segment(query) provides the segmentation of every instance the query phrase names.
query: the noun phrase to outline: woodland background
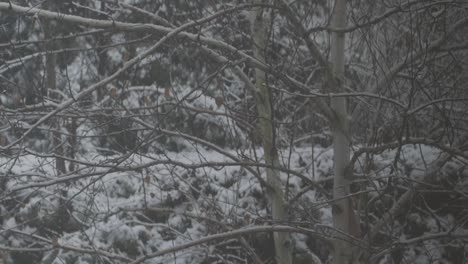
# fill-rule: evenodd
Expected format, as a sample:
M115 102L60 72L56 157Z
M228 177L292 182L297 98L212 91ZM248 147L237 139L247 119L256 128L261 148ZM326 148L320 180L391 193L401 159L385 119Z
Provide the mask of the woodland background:
M468 106L468 5L466 1L443 0L288 1L166 0L74 0L0 1L0 264L41 263L199 263L468 263Z

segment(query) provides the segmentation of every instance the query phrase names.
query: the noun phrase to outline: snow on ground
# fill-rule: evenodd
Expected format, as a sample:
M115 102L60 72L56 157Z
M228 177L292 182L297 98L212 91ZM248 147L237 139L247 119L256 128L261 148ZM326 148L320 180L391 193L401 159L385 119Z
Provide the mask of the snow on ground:
M244 217L248 213L253 219L261 219L267 216L267 205L264 192L254 175L239 166L211 166L189 169L163 162L170 160L191 166L196 164L233 161L218 153L200 148L179 153L171 152L161 154L131 155L123 161L117 156L96 156L96 152L80 155L83 164L78 165L81 174L95 173L78 180L38 188L33 187L8 194L8 190L56 180L57 176L54 171L54 160L50 158L39 158L32 155L20 156L14 160L0 157L0 173L9 176L5 192L21 206L17 215L11 215L4 220L4 229L16 229L35 234L41 229L42 235L52 237L54 226L40 226L54 219L54 214L65 202L72 215L67 224L70 231L63 232L58 239L60 245L101 250L122 255L131 258L173 247L211 234L245 226ZM316 180L331 176L333 163L333 153L331 149L315 148L313 155L310 147L282 151L281 163L285 165L289 164L291 169ZM426 165L438 157L438 151L427 147L407 146L402 149L401 158L411 170L410 176L419 180ZM206 245L153 259L147 263L199 263L212 249ZM290 194L296 193L306 185L298 177L282 172L282 179L290 183ZM80 256L70 251L61 251L61 258L76 261L73 263L92 263L97 256ZM396 151L389 151L375 157L376 166L383 168L393 163ZM331 226L331 210L322 204L318 221ZM316 191L312 189L303 196L311 207L315 202L323 204L323 197L318 196ZM9 235L9 245L19 244L16 236ZM304 238L297 236L299 244L304 244ZM145 207L158 209L153 212L145 211ZM389 170L385 169L378 175L383 176ZM262 151L257 149L257 156L262 157ZM53 263L61 263L60 257ZM236 151L229 151L235 156ZM25 226L21 221L27 221Z

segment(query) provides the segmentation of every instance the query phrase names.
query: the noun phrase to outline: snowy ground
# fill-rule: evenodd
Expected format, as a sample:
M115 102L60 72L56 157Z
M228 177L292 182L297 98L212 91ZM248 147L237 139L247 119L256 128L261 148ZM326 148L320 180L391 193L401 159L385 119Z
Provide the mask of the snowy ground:
M42 258L55 257L54 263L94 263L123 261L159 251L202 238L208 235L252 225L263 225L268 217L267 200L257 178L244 167L240 166L221 154L200 148L178 153L166 153L159 155L132 155L123 160L117 156L104 157L93 154L86 154L80 157L79 172L58 178L53 169L54 158L42 158L32 155L21 156L14 159L1 158L1 174L7 176L1 209L3 221L1 235L4 240L0 245L13 247L48 248L59 245L60 250L47 251ZM403 149L400 155L405 165L397 170L391 170L396 151L389 151L374 157L374 168L369 174L376 187L381 182L379 178L391 174L403 173L415 180L423 180L427 167L440 153L429 147L409 146ZM245 263L239 260L245 256L238 243L230 240L222 243L199 246L154 258L146 263L212 263ZM315 148L313 156L310 147L282 151L282 159L284 166L315 181L326 180L332 176L333 154L331 149ZM324 196L312 188L300 197L291 207L295 209L291 221L296 222L311 222L311 228L314 224L331 225L331 212ZM288 182L290 199L306 187L305 182L295 175L282 172L284 183ZM69 217L57 226L59 208L66 208ZM438 223L415 213L412 217L428 223L436 229ZM297 247L306 247L305 236L295 235ZM77 248L100 252L103 254L82 254L75 252ZM424 255L410 250L406 253L408 258L417 259ZM437 247L439 242L430 242L425 248ZM359 165L356 165L357 175L361 175ZM371 196L378 193L369 188ZM257 151L257 156L262 157L261 151ZM461 168L455 162L453 168ZM235 156L239 155L234 151L230 151Z

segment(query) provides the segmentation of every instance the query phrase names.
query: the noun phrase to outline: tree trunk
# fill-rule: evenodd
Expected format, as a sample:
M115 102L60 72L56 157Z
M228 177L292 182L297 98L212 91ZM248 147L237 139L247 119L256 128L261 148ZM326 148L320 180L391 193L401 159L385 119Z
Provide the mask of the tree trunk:
M349 163L350 155L350 141L351 137L349 129L349 124L347 110L347 103L345 97L335 97L331 99L332 110L335 112L335 117L331 122L333 134L334 162L334 181L333 194L334 202L332 206L333 222L335 228L347 235L344 235L338 232L335 240L334 249L334 264L341 264L356 263L357 253L357 248L351 244L349 235L359 237L360 233L359 222L354 211L352 199L349 197L350 193L350 183L349 178L345 176L346 169ZM331 57L333 65L334 77L339 79L338 83L338 87L331 87L333 92L342 92L342 83L344 79L344 62L345 34L341 32L333 32L332 36ZM332 28L344 28L346 25L346 0L336 0L332 18Z
M272 95L267 83L266 72L257 68L255 70L256 101L264 152L264 156L266 164L276 167L280 166L277 150L275 146L275 138L272 105L271 99ZM253 48L254 55L257 60L264 62L266 61L265 54L269 33L270 18L271 14L267 9L259 8L253 11L252 34L254 43ZM267 192L269 201L271 204L273 221L278 222L283 222L287 220L287 216L283 188L280 178L280 173L277 169L267 168ZM289 234L285 233L274 233L274 240L276 256L276 262L279 264L292 264L292 247ZM265 1L254 1L254 3L259 4Z
M73 117L69 120L69 123L67 129L68 130L70 135L68 138L69 149L68 150L68 157L74 160L76 155L75 155L78 148L77 133L78 126L77 122L77 118ZM75 164L72 160L71 162L70 160L68 168L69 172L71 172L75 170Z
M45 46L47 51L45 64L46 68L46 87L45 91L42 96L45 96L49 90L53 90L57 89L56 82L56 55L52 52L56 47L55 41L51 39L54 37L53 30L54 26L53 25L54 21L44 21L44 35L47 42ZM63 156L64 152L63 149L63 145L60 132L53 132L53 140L54 154L58 156ZM65 160L59 157L56 157L56 166L57 174L60 175L66 173ZM57 116L52 124L52 125L57 131L61 130L60 122ZM51 93L51 94L52 98L56 95Z

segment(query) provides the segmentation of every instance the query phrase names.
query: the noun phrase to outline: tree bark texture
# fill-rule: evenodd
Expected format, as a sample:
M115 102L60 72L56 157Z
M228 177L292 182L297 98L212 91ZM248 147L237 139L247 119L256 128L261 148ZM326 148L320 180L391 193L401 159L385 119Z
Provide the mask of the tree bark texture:
M56 49L56 45L52 39L54 36L53 31L55 27L54 26L55 21L44 21L44 34L46 41L46 50L51 53L46 54L45 58L46 76L46 86L42 93L41 100L43 100L43 97L47 95L48 90L57 90L56 79L56 54L51 52ZM56 166L57 174L60 175L67 173L66 172L65 160L59 157L64 155L63 144L60 132L54 132L53 135L53 140L54 154L57 155L56 160ZM61 130L60 122L57 117L53 122L53 126L57 131Z
M255 72L256 100L263 146L265 163L274 167L279 167L279 160L277 150L275 146L273 112L271 98L272 96L271 91L267 84L266 72L256 67ZM267 48L271 15L270 11L264 8L258 8L253 11L252 18L253 51L255 58L265 64L266 58L265 52ZM267 178L268 198L271 205L273 221L278 222L283 222L287 220L287 215L283 187L280 178L280 173L277 169L267 168ZM292 247L289 233L282 233L274 232L274 240L276 256L276 262L279 264L292 264ZM266 1L256 0L254 4L260 4Z
M334 228L342 232L337 232L334 247L334 254L333 258L335 264L345 264L356 263L358 254L357 248L349 241L353 239L348 236L360 237L360 232L359 221L355 214L352 199L349 197L350 193L350 180L345 174L350 158L350 136L346 97L335 97L331 99L331 106L335 116L331 121L330 119L333 135L334 163L334 180L333 195L334 201L332 207L333 220ZM342 92L342 88L344 79L345 53L345 33L341 32L332 32L331 54L331 58L333 66L334 78L338 79L338 82L328 82L340 84L336 87L330 87L333 92ZM336 0L332 16L332 28L346 28L346 0Z

